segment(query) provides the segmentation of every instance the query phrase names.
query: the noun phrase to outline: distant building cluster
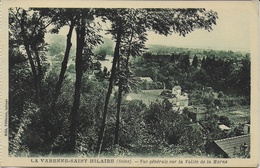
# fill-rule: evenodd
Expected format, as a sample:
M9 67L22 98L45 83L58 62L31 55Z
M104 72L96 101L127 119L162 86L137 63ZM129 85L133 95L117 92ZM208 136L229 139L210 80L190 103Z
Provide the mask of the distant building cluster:
M205 141L205 136L209 133L204 124L206 123L205 119L209 115L207 107L205 105L197 106L193 106L189 105L189 96L187 93L183 92L181 86L177 85L170 90L165 89L165 86L163 89L159 89L143 90L139 93L129 93L126 98L127 101L135 100L136 99L141 100L148 105L153 101L167 99L173 105L173 109L183 114L185 108L187 109L186 114L189 118L192 123L186 126L190 127L194 130L201 132L204 137L200 137ZM209 153L217 156L226 158L243 157L243 158L250 157L250 124L245 124L243 130L242 136L236 136L228 138L220 139L216 140L212 140L209 147ZM214 91L212 87L202 87L202 94L216 98L218 95ZM220 131L226 134L230 133L232 129L228 126L222 123L218 123L218 127ZM153 80L149 77L140 77L140 81L148 83L153 83Z
M173 97L172 98L168 98L168 99L174 106L183 107L187 107L189 103L189 101L188 94L183 92L182 93L182 88L179 86L174 86L172 89L172 93Z

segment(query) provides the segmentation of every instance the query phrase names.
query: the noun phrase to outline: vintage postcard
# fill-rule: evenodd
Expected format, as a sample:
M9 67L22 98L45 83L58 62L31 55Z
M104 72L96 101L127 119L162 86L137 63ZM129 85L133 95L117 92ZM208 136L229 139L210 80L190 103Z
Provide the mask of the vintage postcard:
M79 0L75 1L63 0L52 1L18 0L2 0L1 5L1 43L0 47L1 102L0 166L49 167L257 167L259 162L259 105L258 11L258 1L97 1Z

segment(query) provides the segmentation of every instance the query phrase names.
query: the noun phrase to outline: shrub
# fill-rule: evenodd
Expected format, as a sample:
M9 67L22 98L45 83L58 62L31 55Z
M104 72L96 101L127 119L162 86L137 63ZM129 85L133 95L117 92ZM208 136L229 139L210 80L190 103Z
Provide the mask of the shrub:
M39 110L36 104L26 102L24 105L24 110L22 115L20 119L18 119L15 115L13 118L11 122L16 122L14 121L19 120L20 122L18 126L17 124L17 130L10 130L9 153L12 156L20 156L29 155L29 150L27 146L25 144L23 140L25 134L27 130L28 125L32 122L31 118Z

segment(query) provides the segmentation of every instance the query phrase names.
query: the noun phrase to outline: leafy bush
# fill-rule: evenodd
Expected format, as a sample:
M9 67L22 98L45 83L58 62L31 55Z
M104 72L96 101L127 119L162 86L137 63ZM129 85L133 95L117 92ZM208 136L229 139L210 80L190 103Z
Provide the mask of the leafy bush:
M112 156L120 157L125 156L132 156L135 154L133 153L127 148L122 147L122 146L117 145L113 145L111 146L110 147L106 149L105 154L105 155Z
M29 148L24 144L27 142L33 139L29 139L24 140L24 136L28 131L27 129L29 124L31 124L32 120L32 115L37 115L38 109L37 105L36 105L32 103L25 103L24 106L24 110L22 115L20 119L18 119L15 115L12 119L11 123L16 121L18 120L21 122L17 125L16 129L17 128L16 130L12 130L10 131L9 144L9 151L11 156L29 156Z

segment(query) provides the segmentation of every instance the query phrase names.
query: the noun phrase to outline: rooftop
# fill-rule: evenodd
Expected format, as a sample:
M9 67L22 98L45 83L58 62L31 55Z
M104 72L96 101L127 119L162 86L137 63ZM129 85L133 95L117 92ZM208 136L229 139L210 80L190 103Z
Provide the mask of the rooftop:
M178 84L177 86L175 86L174 85L173 90L181 90L181 88Z
M228 138L217 140L213 141L230 157L234 157L234 151L235 149L238 153L241 147L241 145L246 144L248 146L250 146L250 134L248 134L246 135L239 136Z
M139 77L142 81L153 82L153 80L149 77Z
M223 124L222 124L218 126L220 127L219 128L222 130L230 130L231 128Z

